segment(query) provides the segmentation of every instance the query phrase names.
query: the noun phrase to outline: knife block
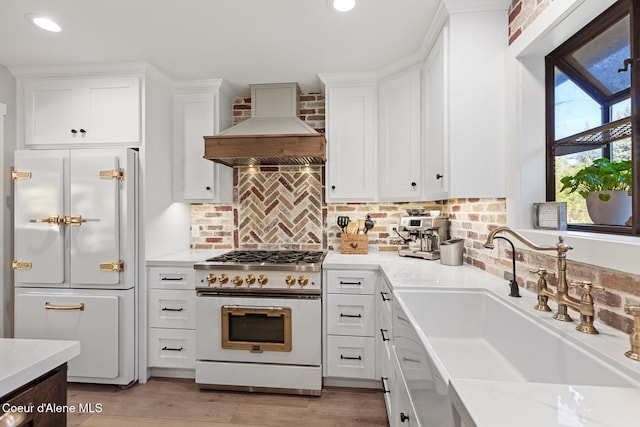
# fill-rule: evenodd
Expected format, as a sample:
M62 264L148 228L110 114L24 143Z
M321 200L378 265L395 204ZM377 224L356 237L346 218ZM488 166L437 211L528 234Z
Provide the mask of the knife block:
M368 234L348 234L342 233L340 238L341 242L340 251L341 254L368 254Z

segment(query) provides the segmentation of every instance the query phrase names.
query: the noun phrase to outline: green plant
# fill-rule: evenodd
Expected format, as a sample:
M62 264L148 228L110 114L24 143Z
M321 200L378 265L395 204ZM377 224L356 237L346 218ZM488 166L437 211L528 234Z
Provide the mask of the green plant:
M569 193L578 192L585 200L590 192L604 191L631 190L632 180L632 165L631 160L627 160L612 162L609 159L603 158L593 160L592 164L581 169L572 176L566 176L561 179L562 187L560 191L566 191ZM606 194L600 194L599 198L605 202L611 197Z

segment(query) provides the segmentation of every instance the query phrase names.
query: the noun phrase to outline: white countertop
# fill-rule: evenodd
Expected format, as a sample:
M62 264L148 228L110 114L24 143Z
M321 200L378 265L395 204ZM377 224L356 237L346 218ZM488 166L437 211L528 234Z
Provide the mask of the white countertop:
M53 369L67 362L80 354L80 343L76 341L46 340L0 338L0 397L5 395L17 389Z
M198 249L191 249L176 252L161 256L150 258L146 260L146 266L151 267L155 266L168 267L176 267L191 266L195 263L204 261L209 258L223 254L231 250L220 250Z
M514 425L535 427L546 426L623 426L634 425L638 418L636 405L640 400L640 388L623 388L531 383L523 382L506 382L452 379L450 386L453 390L455 405L467 426L510 427ZM365 255L344 255L334 252L329 252L323 264L324 268L345 269L379 269L393 290L423 288L484 288L536 317L539 322L559 333L566 339L585 346L603 360L635 378L640 379L640 364L625 357L624 352L630 348L629 336L597 321L595 327L600 331L599 335L582 334L574 329L578 322L568 323L552 320L552 313L538 312L532 308L537 303L536 293L520 288L521 298L508 298L509 288L508 282L472 266L444 266L438 262L397 256L396 252L382 252ZM555 303L550 300L550 306L555 309ZM554 363L551 359L540 363Z

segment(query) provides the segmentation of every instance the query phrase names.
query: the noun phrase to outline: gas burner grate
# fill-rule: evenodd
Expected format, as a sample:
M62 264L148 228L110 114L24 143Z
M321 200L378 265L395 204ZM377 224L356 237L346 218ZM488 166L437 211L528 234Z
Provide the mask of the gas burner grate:
M259 250L236 250L208 259L207 262L222 262L245 263L261 263L284 264L294 264L301 263L310 264L320 262L324 256L324 252L320 251L306 251L284 250L269 251Z

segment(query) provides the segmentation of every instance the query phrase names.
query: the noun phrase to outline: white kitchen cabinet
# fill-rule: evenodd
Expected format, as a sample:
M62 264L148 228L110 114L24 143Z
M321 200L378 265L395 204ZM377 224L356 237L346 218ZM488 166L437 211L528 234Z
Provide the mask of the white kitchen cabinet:
M376 349L375 334L376 320L374 294L377 286L378 276L377 271L341 270L324 270L325 291L324 300L324 359L323 368L325 377L336 379L375 380L375 385L380 386L379 378L376 374Z
M148 306L149 329L148 334L148 365L159 375L193 378L195 367L195 328L196 324L195 315L195 276L193 268L189 267L149 267L147 276L149 285Z
M231 126L233 97L229 88L221 79L178 83L173 85L174 145L174 200L179 201L188 201L232 204L233 198L233 168L204 159L204 136L211 136Z
M377 149L376 136L376 88L373 82L353 82L349 85L331 75L320 75L321 80L325 83L327 158L326 198L328 202L361 201L376 201L377 176L376 153Z
M394 365L393 342L392 314L393 294L386 280L382 279L377 281L378 287L375 295L376 307L375 305L377 323L376 328L376 367L377 371L376 376L380 378L383 391L387 413L390 418L390 425L393 426L391 415L393 412L393 403L396 396L396 389Z
M504 85L505 73L504 60L507 42L504 36L507 23L504 10L471 12L462 7L460 11L449 9L449 18L424 64L422 77L423 95L423 111L425 148L422 160L425 166L424 195L427 200L454 198L477 197L484 198L505 197L505 168L504 153L506 148L504 128L505 104Z
M142 142L141 125L141 91L140 76L116 76L112 77L50 77L18 79L18 95L22 101L23 132L24 146L30 148L61 146L81 146L85 144L138 145Z
M394 76L380 84L378 92L378 145L379 199L385 201L401 201L422 200L421 159L422 147L421 124L421 73L419 68L415 68L398 76Z

